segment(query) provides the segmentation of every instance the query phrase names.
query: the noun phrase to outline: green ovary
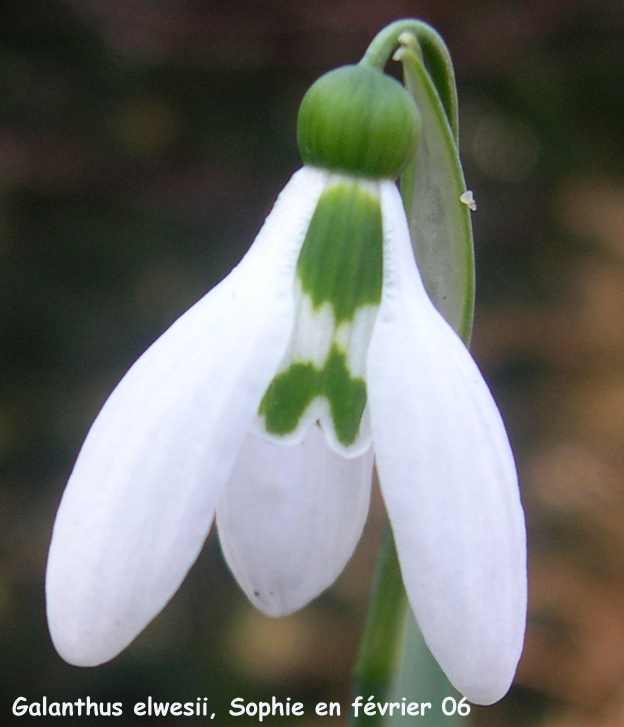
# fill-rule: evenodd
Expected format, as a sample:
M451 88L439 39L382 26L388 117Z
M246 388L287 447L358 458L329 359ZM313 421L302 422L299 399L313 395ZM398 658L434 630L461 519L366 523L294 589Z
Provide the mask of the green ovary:
M323 368L319 369L311 363L292 363L288 369L277 375L269 387L260 405L259 412L265 419L265 426L268 433L284 436L294 431L306 410L316 397L325 397L329 403L337 439L344 447L352 444L357 438L361 419L366 403L366 387L363 379L351 377L344 354L337 347L333 346Z

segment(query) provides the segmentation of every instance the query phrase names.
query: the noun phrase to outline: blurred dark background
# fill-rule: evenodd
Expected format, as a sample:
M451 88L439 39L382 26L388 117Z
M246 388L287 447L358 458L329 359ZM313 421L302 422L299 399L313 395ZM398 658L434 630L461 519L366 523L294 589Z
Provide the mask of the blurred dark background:
M345 724L344 719L313 718L313 706L318 700L348 702L349 677L363 621L383 512L378 499L357 555L334 588L303 611L281 621L266 619L249 606L226 570L214 537L171 605L125 653L103 668L82 670L65 665L51 647L45 623L43 585L46 552L56 506L86 430L112 387L131 363L167 325L230 270L248 247L281 188L300 163L295 142L296 110L305 90L319 75L337 65L358 61L374 34L389 21L412 15L430 22L444 35L453 56L459 87L462 153L467 180L480 206L474 220L477 257L478 302L473 349L506 418L520 469L530 533L531 603L526 649L513 690L498 706L472 712L474 724L555 727L624 725L624 2L620 0L230 0L3 0L0 11L0 723L29 722L35 717L11 718L13 699L74 701L80 697L125 704L115 724L170 724L176 720L133 717L132 705L150 695L161 701L208 699L217 725L237 722L226 715L233 697L299 699L309 707L299 726Z

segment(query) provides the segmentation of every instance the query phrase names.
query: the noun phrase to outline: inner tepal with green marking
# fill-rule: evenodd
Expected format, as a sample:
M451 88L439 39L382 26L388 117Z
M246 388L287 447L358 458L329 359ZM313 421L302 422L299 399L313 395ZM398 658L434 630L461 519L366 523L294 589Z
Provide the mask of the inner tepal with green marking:
M303 97L298 120L298 143L304 163L331 171L311 220L297 261L295 286L296 314L292 337L281 365L260 403L259 416L265 433L282 441L298 441L312 423L319 422L332 448L351 456L363 452L370 445L370 427L366 403L366 356L382 294L383 262L382 214L379 179L396 179L415 152L420 132L420 116L415 104L402 85L376 68L363 63L339 68L320 78Z
M382 291L382 224L378 185L371 181L338 176L330 182L320 198L303 244L296 268L297 311L293 335L281 367L264 396L259 409L267 433L280 436L291 435L313 421L320 421L328 436L333 437L344 449L359 443L365 448L368 433L361 425L366 404L365 357Z

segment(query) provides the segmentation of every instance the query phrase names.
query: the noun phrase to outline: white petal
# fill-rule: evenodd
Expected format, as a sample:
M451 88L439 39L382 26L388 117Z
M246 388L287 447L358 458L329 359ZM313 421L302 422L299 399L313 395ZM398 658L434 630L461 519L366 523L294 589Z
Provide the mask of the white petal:
M285 350L293 318L294 268L307 226L326 179L325 173L303 168L288 184L248 254L229 276L174 323L132 367L103 406L83 446L59 508L49 554L46 589L49 626L57 650L68 662L88 667L109 660L122 650L168 602L195 560L209 531L218 495L229 476L246 431Z
M472 702L488 704L502 697L510 685L522 649L526 608L526 574L525 529L513 458L499 412L478 370L463 344L433 307L425 293L413 260L400 198L394 185L387 184L382 191L385 245L383 299L369 352L368 389L375 451L382 490L394 532L406 590L426 642L453 684Z
M288 614L302 607L333 583L348 561L360 537L368 512L372 477L373 455L371 450L360 456L348 459L330 450L320 427L312 425L302 443L288 445L277 444L256 435L249 435L244 444L230 480L217 505L217 525L224 555L239 583L252 603L268 615L277 616Z

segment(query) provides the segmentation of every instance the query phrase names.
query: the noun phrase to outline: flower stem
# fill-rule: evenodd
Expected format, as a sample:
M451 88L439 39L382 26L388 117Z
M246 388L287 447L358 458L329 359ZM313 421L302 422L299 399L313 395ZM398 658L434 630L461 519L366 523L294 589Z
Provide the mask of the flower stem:
M365 704L370 696L375 696L374 702L386 702L401 656L408 606L401 576L392 533L388 523L386 523L381 546L381 550L371 597L369 613L355 670L352 697L362 696ZM365 724L369 727L382 724L382 718L378 713L374 716L365 716L361 707L356 715L352 709L351 727L358 727Z
M401 36L408 33L415 37L415 46L422 55L445 110L455 139L458 137L458 106L454 72L449 52L443 40L433 28L424 22L413 19L404 19L392 23L378 33L369 46L364 56L360 62L383 69L401 43Z

